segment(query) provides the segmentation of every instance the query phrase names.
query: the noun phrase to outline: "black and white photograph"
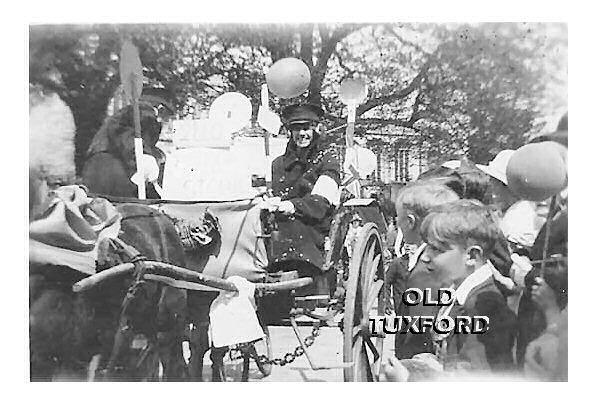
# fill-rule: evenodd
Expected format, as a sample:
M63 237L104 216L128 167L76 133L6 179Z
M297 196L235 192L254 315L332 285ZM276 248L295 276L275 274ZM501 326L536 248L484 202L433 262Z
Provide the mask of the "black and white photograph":
M29 382L564 382L568 381L568 35L571 25L565 21L538 22L410 20L399 13L386 22L342 21L261 22L166 21L158 13L154 22L31 22L27 24L28 126L28 268L25 301L28 312L26 355Z

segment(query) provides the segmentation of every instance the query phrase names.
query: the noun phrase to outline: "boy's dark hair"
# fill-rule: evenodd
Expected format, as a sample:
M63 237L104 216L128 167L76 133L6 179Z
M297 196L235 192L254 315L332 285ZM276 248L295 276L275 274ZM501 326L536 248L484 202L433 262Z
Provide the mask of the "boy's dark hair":
M460 200L454 202L435 207L422 222L420 232L425 242L442 249L448 249L452 245L458 245L464 248L474 245L480 246L485 257L490 255L501 236L497 218L494 214L492 209L475 200Z
M423 182L430 182L444 185L456 192L460 199L473 199L478 200L485 204L491 204L493 200L492 195L493 189L489 175L479 170L471 161L463 160L459 168L454 170L439 168L423 175Z
M396 199L396 206L400 205L407 210L412 212L420 221L434 208L437 206L458 200L458 195L448 187L442 184L423 181L425 182L417 182L410 184L401 190Z

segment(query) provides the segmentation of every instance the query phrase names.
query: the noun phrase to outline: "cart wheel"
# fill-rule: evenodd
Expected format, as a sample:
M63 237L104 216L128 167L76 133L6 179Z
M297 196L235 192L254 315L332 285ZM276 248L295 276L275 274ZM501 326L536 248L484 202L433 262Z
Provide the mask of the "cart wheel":
M352 366L344 368L344 381L378 381L383 348L383 338L371 336L369 330L369 313L377 302L378 315L383 315L383 304L377 301L381 290L383 286L384 273L381 238L374 223L366 223L358 234L350 265L349 278L347 283L343 323L343 362L353 362Z

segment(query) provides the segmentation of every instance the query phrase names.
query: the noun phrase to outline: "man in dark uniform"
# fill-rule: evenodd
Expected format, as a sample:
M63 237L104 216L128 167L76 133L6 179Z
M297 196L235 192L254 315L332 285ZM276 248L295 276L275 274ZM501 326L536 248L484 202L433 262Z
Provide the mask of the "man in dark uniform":
M284 154L276 158L272 164L272 188L275 198L270 200L271 208L277 211L278 234L273 241L273 263L278 268L287 269L284 264L293 264L293 270L311 265L324 270L324 246L325 238L328 234L334 209L339 202L340 161L334 147L322 147L319 142L324 129L321 119L324 112L320 107L310 104L300 104L286 107L281 114L284 126L291 135Z

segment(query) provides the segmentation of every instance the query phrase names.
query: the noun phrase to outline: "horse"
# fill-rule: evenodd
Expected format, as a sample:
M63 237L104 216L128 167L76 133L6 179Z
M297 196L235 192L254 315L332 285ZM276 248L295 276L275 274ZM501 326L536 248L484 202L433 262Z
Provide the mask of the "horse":
M136 355L140 352L128 346L116 352L112 351L123 300L132 282L131 277L110 280L87 292L74 293L71 286L86 275L69 265L56 265L41 257L32 258L30 253L29 273L30 341L30 376L32 380L73 379L85 379L89 370L100 371L111 361L122 372L110 371L108 379L157 379L155 367L158 358L164 367L164 377L168 380L179 380L187 375L181 352L181 338L185 331L186 311L185 292L151 282L141 285L127 315L131 320L132 333L138 334L138 345L143 336L148 343L154 343L154 351L142 361ZM30 85L29 102L29 218L30 224L44 217L52 203L52 191L58 187L76 183L74 155L75 123L69 107L55 94ZM144 257L184 266L184 251L176 229L169 218L146 206L140 205L125 204L116 206L122 217L120 239L137 249ZM133 148L132 134L127 126L132 110L128 108L106 123L93 144L91 152L96 154L103 149L118 154L125 147L131 148L131 157L124 151L123 156L131 167ZM146 106L142 106L142 125L150 152L157 139L160 127L152 111ZM118 260L118 254L107 250L99 260L99 267L111 268ZM105 174L104 164L93 167L88 164L88 170L96 168L87 178ZM133 343L135 338L126 335L126 345ZM113 163L124 168L120 158ZM96 189L93 179L87 182ZM131 365L132 361L140 362L140 365Z
M95 379L118 380L159 380L157 365L159 361L163 365L164 373L163 380L187 380L187 370L181 349L186 323L186 291L153 282L145 281L132 292L132 276L123 276L109 280L96 287L82 293L73 293L72 284L87 276L67 265L52 265L37 261L30 262L29 275L30 325L30 374L33 381L64 379L73 380ZM146 258L178 265L184 265L184 251L177 232L169 218L148 206L136 204L123 204L116 207L122 217L119 238L128 245L132 246ZM128 262L115 250L110 250L99 256L98 268L110 268L118 262ZM126 327L120 326L123 300L129 293L133 295L125 316L127 323Z

